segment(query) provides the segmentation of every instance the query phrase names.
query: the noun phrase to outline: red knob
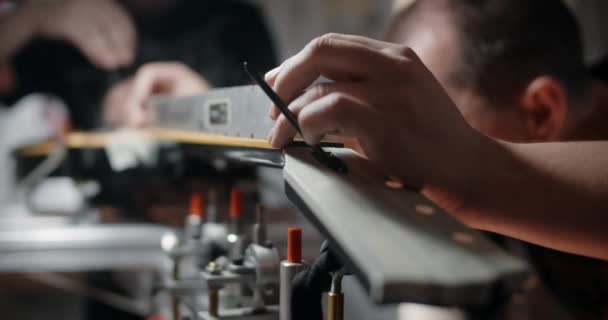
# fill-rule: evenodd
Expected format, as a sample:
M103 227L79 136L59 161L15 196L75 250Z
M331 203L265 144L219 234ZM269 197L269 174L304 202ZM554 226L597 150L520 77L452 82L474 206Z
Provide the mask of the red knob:
M196 192L191 194L190 201L190 215L197 216L202 218L204 215L203 198L201 193L200 192Z
M230 198L230 218L235 219L233 218L238 218L243 214L244 204L244 198L243 194L241 190L237 188L233 188L231 191Z
M287 255L287 261L294 263L301 263L302 259L302 230L299 228L288 228Z

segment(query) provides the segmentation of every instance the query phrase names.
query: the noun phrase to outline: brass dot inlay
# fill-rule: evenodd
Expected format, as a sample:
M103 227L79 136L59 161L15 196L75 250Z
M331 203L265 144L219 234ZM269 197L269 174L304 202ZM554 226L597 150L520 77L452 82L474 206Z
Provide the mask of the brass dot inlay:
M474 236L468 233L462 232L454 232L452 235L452 239L457 242L461 244L470 244L474 242Z
M399 179L395 177L390 177L385 180L385 184L388 188L395 189L403 189L404 187L404 183Z
M415 206L415 211L420 214L429 216L435 214L435 209L429 205L423 204L419 204Z

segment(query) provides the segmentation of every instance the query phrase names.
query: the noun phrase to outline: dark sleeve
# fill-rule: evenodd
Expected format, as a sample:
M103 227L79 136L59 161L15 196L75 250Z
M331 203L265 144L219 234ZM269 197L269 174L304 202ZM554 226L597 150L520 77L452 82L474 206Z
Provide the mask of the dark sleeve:
M608 82L608 55L606 55L594 62L589 69L593 78L604 82Z
M14 91L2 97L3 101L12 105L15 101L28 94L35 92L53 94L64 100L71 112L72 121L77 128L93 128L98 124L99 114L99 103L110 85L109 80L110 74L91 65L78 49L67 43L59 41L51 41L40 39L34 39L15 56L11 63L15 72L17 86Z

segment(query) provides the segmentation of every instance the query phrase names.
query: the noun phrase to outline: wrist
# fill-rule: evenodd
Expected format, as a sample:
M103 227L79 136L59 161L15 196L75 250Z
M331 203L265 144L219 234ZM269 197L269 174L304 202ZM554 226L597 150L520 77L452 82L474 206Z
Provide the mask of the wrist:
M504 159L508 158L506 146L506 142L497 140L481 134L477 146L476 158L470 164L469 170L466 171L467 179L466 189L462 211L466 212L471 211L478 207L483 198L486 196L486 191L492 186L489 184L496 184L500 178L497 174L504 172Z
M453 157L447 160L454 165L443 167L450 172L443 171L442 180L438 179L439 183L425 185L423 189L424 195L448 212L469 226L475 227L482 218L479 209L489 189L500 180L499 175L504 173L506 163L510 158L507 143L490 138L473 129L467 141L469 141L468 145L457 152L463 157Z
M467 172L467 184L461 205L455 215L469 226L479 229L485 229L496 220L494 215L501 211L496 209L509 199L509 193L514 192L520 181L521 168L513 152L514 143L494 139L483 135L479 142L477 157L472 166Z

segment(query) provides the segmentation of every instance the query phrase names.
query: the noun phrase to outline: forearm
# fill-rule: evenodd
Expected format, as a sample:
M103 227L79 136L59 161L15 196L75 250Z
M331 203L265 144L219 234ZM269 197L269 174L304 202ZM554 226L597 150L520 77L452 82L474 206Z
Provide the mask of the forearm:
M481 156L477 178L471 180L469 192L460 209L454 213L465 222L476 228L495 232L557 249L602 258L608 260L608 142L587 142L524 144L497 143L492 141L486 146L486 156Z
M289 107L297 110L298 120L308 144L315 144L325 135L334 133L357 138L364 154L388 173L400 178L410 186L422 188L422 192L447 211L471 226L500 233L558 249L608 259L608 153L608 142L583 142L527 145L499 142L482 135L469 125L429 70L411 48L362 37L336 34L328 34L311 41L302 51L265 76L280 97L292 100ZM269 137L274 147L283 148L296 135L283 116L279 118ZM320 75L334 81L306 90Z

